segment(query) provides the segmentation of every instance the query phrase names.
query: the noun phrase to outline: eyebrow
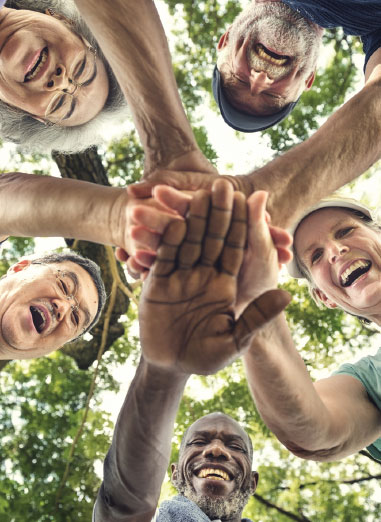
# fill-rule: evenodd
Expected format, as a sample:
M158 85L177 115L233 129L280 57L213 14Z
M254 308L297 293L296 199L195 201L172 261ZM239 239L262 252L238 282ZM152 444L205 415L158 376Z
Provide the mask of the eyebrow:
M244 440L240 435L236 434L226 434L222 432L221 437L223 440L228 442L231 441L235 440L240 441L246 448L246 444ZM201 431L195 431L188 440L192 440L195 437L200 436L206 438L214 437L216 434L215 432L207 431L199 430Z
M64 273L72 280L74 286L74 290L73 295L77 296L80 289L79 279L76 273L72 272L73 271L69 271ZM91 316L89 311L87 307L81 305L81 309L85 316L85 320L81 328L85 330L90 323L91 319Z

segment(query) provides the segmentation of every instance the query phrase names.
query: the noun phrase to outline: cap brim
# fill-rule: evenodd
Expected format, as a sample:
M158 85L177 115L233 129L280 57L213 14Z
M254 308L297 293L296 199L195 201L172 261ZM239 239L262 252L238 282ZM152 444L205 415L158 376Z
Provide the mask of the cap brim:
M241 132L259 132L275 125L288 116L298 102L298 100L289 104L280 111L274 114L266 116L257 116L241 112L234 108L227 99L222 88L221 75L216 65L213 73L212 88L214 97L220 109L221 114L225 122L234 129Z

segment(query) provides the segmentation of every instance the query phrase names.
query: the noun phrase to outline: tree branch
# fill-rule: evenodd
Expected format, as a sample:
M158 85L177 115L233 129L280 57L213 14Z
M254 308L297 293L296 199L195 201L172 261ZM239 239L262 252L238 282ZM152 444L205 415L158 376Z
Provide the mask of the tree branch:
M267 507L277 510L280 513L286 516L292 520L294 520L298 522L311 522L310 519L306 518L301 512L301 516L299 516L287 511L280 507L270 502L262 497L256 493L252 496Z

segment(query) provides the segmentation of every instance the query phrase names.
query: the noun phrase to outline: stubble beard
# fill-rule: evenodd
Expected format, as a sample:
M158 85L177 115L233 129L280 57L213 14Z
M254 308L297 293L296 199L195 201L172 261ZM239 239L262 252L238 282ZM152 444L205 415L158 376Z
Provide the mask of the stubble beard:
M252 45L249 46L248 59L249 66L257 71L265 71L271 79L281 79L297 66L305 78L315 69L320 48L321 38L315 28L303 17L281 2L268 2L270 3L251 4L237 17L230 28L228 44L222 52L218 62L226 61L226 57L230 56L234 53L238 43L244 39L249 38ZM259 57L252 48L258 42L262 43L266 48L275 49L279 54L293 57L286 65L275 65Z
M176 481L173 481L173 485L175 486L178 492L189 500L194 502L211 520L219 519L222 521L229 520L235 517L240 517L244 508L249 500L250 496L254 494L254 488L249 484L245 489L237 487L228 497L212 498L206 495L200 495L194 490L193 486L184 479Z

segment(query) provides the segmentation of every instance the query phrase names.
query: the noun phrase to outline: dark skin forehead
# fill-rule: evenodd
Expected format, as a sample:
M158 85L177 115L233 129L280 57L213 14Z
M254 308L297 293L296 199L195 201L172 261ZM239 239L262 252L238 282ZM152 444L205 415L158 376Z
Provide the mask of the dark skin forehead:
M223 438L229 438L236 437L241 439L244 443L248 452L250 452L249 449L248 435L234 419L226 415L217 413L213 413L199 419L194 423L190 427L186 434L184 442L187 443L190 439L193 436L197 433L201 433L205 435L209 435L211 437L215 436Z

